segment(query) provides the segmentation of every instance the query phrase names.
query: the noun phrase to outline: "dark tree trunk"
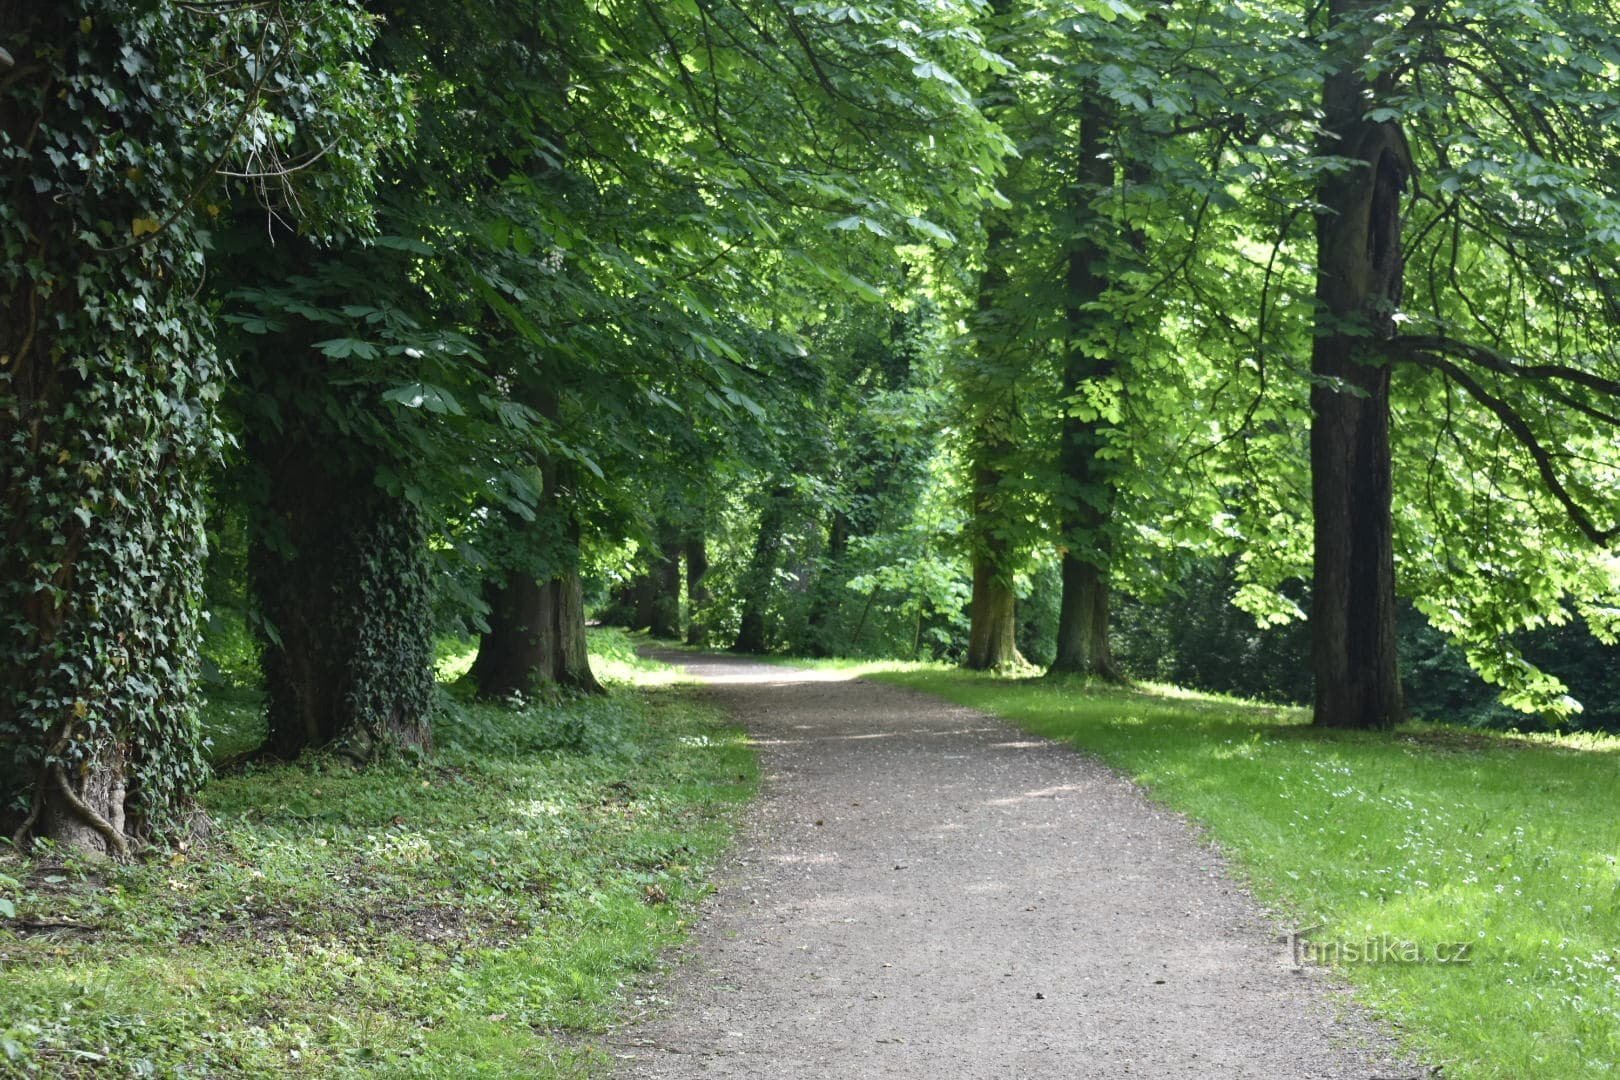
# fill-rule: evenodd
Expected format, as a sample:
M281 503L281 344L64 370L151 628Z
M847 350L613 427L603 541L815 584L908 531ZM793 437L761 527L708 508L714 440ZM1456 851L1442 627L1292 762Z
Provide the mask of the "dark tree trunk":
M711 598L705 580L709 567L705 536L700 533L689 537L685 542L687 609L688 616L686 640L687 644L702 647L708 645L708 627L706 623L706 608Z
M1016 644L1016 598L1010 583L1002 576L993 554L989 557L976 557L974 561L972 592L970 607L970 636L964 667L974 670L997 670L1020 665L1023 661Z
M582 584L577 570L567 570L542 582L531 573L508 571L501 583L486 583L485 597L490 604L489 631L483 634L471 674L482 697L499 698L516 693L530 693L542 684L555 684L589 692L602 691L590 667L584 620Z
M731 648L735 652L760 654L769 651L767 613L776 574L778 556L792 488L780 484L770 492L761 511L759 530L752 558L744 579L743 604L738 634Z
M1359 161L1357 168L1323 174L1318 188L1317 251L1318 323L1312 351L1313 376L1311 449L1315 546L1311 620L1316 723L1324 726L1374 729L1392 727L1403 715L1396 644L1390 433L1390 369L1379 345L1395 335L1394 315L1402 293L1401 197L1412 169L1405 139L1398 125L1366 121L1363 116L1389 88L1370 85L1361 73L1363 45L1360 34L1339 41L1339 68L1324 81L1325 143L1321 152ZM1331 0L1331 24L1367 13L1361 0Z
M580 529L568 508L573 474L552 460L540 461L540 484L534 521L527 522L510 513L502 514L509 539L502 569L485 584L484 596L490 607L489 630L483 633L471 673L481 697L502 698L515 693L528 693L547 683L593 693L603 692L590 667L584 615L583 590L578 568ZM555 420L560 410L555 393L538 393L531 404L543 415Z
M655 564L650 568L651 590L653 595L649 628L652 636L667 639L680 637L680 600L681 582L680 563L682 548L679 531L675 526L665 524L659 529L659 545Z
M249 446L268 479L270 520L251 545L250 566L260 610L269 627L261 658L268 698L269 751L288 760L307 749L334 745L358 761L369 761L390 747L427 747L431 741L429 718L433 690L431 588L427 564L426 531L420 514L410 503L379 490L370 471L358 468L335 476L325 470L334 460L353 464L355 446L319 445L296 430L281 441L250 440Z
M1117 368L1115 357L1098 347L1097 321L1108 318L1095 310L1108 285L1105 269L1108 252L1095 236L1099 223L1091 201L1115 183L1114 162L1109 143L1114 112L1094 93L1084 98L1076 184L1071 186L1074 240L1067 255L1065 360L1062 378L1064 409L1059 457L1063 488L1060 504L1061 595L1055 656L1048 673L1121 681L1109 641L1109 570L1112 552L1111 525L1116 483L1108 463L1097 455L1104 445L1102 422L1094 411L1075 407L1089 382L1110 377Z
M970 622L969 645L963 663L970 670L998 670L1024 662L1016 646L1016 600L1012 582L1012 548L1006 535L1007 515L1004 506L1004 464L1013 449L1003 431L1010 420L1011 404L1001 404L1002 387L996 384L986 396L992 400L973 402L974 416L970 450L973 472L969 528L972 541L973 583L969 610ZM987 229L985 261L977 304L977 348L983 361L1010 344L1004 339L1008 332L998 306L1006 280L1005 262L1009 257L1013 239L1010 224L997 216ZM999 359L988 359L984 366L993 367ZM996 9L1001 12L1007 5L1001 2Z
M632 613L627 628L633 631L650 630L656 617L657 597L657 583L652 569L648 568L637 573L632 586Z
M826 640L826 627L830 613L836 605L833 594L842 591L842 580L838 575L841 562L847 551L850 535L850 520L842 510L834 512L829 528L826 556L813 587L813 593L807 617L808 650L812 656L827 656L833 653Z

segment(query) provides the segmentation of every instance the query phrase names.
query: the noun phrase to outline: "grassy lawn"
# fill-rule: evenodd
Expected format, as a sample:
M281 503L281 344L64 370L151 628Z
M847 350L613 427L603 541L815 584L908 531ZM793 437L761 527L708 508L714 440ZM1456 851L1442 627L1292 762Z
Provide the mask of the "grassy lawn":
M1238 862L1263 900L1293 913L1317 943L1390 943L1402 961L1418 949L1426 962L1338 963L1360 997L1396 1025L1425 1058L1452 1078L1568 1078L1620 1076L1620 739L1515 737L1415 724L1392 736L1320 732L1307 726L1302 712L1162 689L1123 691L994 678L931 665L844 664L853 672L999 714L1035 733L1083 747L1147 787L1156 799L1197 819ZM1471 945L1467 964L1435 963L1458 943Z
M596 637L598 671L614 681L610 697L507 707L455 704L436 726L437 752L427 761L401 761L360 773L332 759L249 769L216 779L202 794L216 831L204 846L112 869L0 855L0 897L15 902L16 918L0 919L0 1076L366 1075L496 1077L588 1074L605 1062L578 1048L569 1033L600 1031L621 1010L625 985L684 933L708 866L729 838L734 809L756 789L755 757L741 735L676 684L669 669L634 658L621 634ZM225 757L241 724L258 722L255 709L234 699L210 710L208 721ZM444 656L440 670L454 676L467 656Z

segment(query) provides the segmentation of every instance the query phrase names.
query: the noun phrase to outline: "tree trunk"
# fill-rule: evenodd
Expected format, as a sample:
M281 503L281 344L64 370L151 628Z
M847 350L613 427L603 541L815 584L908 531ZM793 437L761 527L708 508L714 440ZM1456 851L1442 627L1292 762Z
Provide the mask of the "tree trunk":
M631 618L627 629L634 631L646 629L650 630L656 618L657 598L657 584L653 570L648 567L640 571L635 577L632 588L633 605Z
M1003 485L1005 462L1012 452L1011 440L1003 433L1011 421L1011 406L1000 401L1009 389L996 380L984 390L969 386L972 431L969 454L973 470L969 529L972 542L973 579L970 606L970 635L964 666L976 670L997 670L1023 663L1016 645L1016 601L1012 580L1012 549L1006 533L1008 522ZM975 344L983 369L993 369L1001 359L996 353L1010 345L998 306L1000 290L1006 286L1005 264L1012 244L1012 229L1004 219L995 217L987 230L985 268L980 280Z
M1077 675L1113 682L1124 682L1112 652L1109 626L1110 588L1106 573L1090 562L1065 552L1062 561L1062 595L1055 657L1048 674L1059 675Z
M133 842L184 823L192 794L206 775L195 701L202 562L205 549L201 465L219 437L213 401L222 383L209 313L198 299L203 258L196 215L160 193L201 190L206 168L179 155L154 154L147 183L139 189L97 155L111 137L162 149L176 132L172 115L154 109L153 57L125 35L142 11L110 5L82 25L75 5L0 0L0 41L11 54L0 70L0 126L7 164L0 176L0 245L6 253L0 284L0 816L19 798L28 810L6 830L20 845L40 836L87 855L125 855ZM126 243L128 223L152 215L166 226L137 244ZM123 223L125 238L91 234L95 222Z
M814 585L807 618L807 645L810 655L820 657L831 655L833 651L826 641L826 629L830 612L836 608L835 592L842 593L842 580L837 574L847 550L851 532L849 518L842 510L834 511L829 529L826 555Z
M1020 665L1023 661L1016 644L1016 598L1010 583L1001 574L993 556L975 558L970 613L970 638L964 667L974 670L999 670Z
M501 514L507 534L502 566L484 585L484 596L490 607L489 630L482 634L471 674L482 698L504 698L516 693L528 693L547 683L592 693L604 692L590 668L579 563L580 528L567 508L572 476L569 470L548 459L540 463L539 490L534 521L525 521L510 513ZM533 404L541 414L555 420L560 405L553 393L538 394Z
M1073 240L1067 255L1065 360L1062 376L1063 414L1059 459L1063 488L1059 502L1062 587L1055 656L1048 673L1121 681L1109 642L1109 569L1112 552L1111 524L1116 492L1110 464L1096 455L1104 445L1102 421L1093 408L1077 404L1089 382L1109 378L1117 368L1116 358L1098 345L1099 323L1109 318L1094 307L1108 288L1105 266L1109 251L1096 239L1096 229L1105 226L1092 208L1092 201L1115 183L1113 155L1108 152L1114 111L1093 92L1084 97L1076 183L1070 187Z
M684 546L686 565L687 613L688 617L686 641L689 645L704 647L708 645L708 632L706 608L711 598L705 580L709 567L705 536L700 533L687 538Z
M792 488L780 484L770 492L762 509L758 535L752 559L744 580L742 611L738 634L731 648L735 652L759 654L769 651L769 636L766 615L775 580L778 555Z
M313 436L293 429L283 440L249 439L249 449L268 479L270 520L256 534L249 560L259 608L269 627L261 656L267 691L268 750L288 760L308 749L335 745L357 761L369 761L391 747L428 747L431 742L429 718L433 692L431 588L427 559L425 522L412 504L377 488L373 472L360 466L335 475L326 470L332 462L355 463L355 445L318 445Z
M471 674L482 697L503 698L515 693L528 693L548 682L594 693L603 690L591 671L584 622L582 582L577 570L567 570L542 582L532 573L509 570L501 581L486 583L485 596L490 605L489 631L482 635Z
M1324 83L1325 143L1320 152L1358 161L1350 170L1323 173L1318 187L1317 252L1318 320L1312 353L1313 372L1311 450L1315 546L1311 623L1317 725L1371 729L1392 727L1403 715L1396 643L1390 432L1390 369L1379 346L1395 334L1394 316L1402 294L1401 197L1412 168L1404 136L1397 124L1368 122L1363 116L1391 88L1370 85L1360 72L1365 41L1356 33L1339 39L1338 67ZM1331 0L1330 25L1336 28L1347 18L1366 16L1365 0Z
M651 635L658 638L673 639L680 637L680 602L681 580L680 563L682 548L679 531L672 525L664 524L659 529L659 544L656 563L650 568L651 590L653 595L649 625Z

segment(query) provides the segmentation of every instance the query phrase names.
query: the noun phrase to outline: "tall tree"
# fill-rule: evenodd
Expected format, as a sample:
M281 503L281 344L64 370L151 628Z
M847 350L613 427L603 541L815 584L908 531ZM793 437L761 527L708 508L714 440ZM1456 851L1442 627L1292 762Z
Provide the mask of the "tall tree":
M1395 582L1390 415L1391 369L1381 346L1394 335L1403 285L1402 198L1415 168L1399 125L1367 118L1392 94L1392 72L1369 78L1364 68L1375 26L1369 21L1375 6L1360 0L1329 0L1328 11L1329 68L1323 84L1323 141L1318 153L1344 163L1322 173L1317 189L1316 327L1311 353L1311 454L1315 552L1311 607L1316 724L1369 729L1392 726L1403 716L1395 629Z
M17 839L46 835L83 852L124 854L132 842L175 827L204 772L194 698L200 570L204 544L200 468L222 441L214 412L223 379L208 309L201 298L209 223L231 173L283 214L300 207L312 236L364 223L376 153L398 134L399 96L357 60L371 35L370 23L347 3L285 0L262 4L134 5L98 0L43 5L9 0L0 5L8 62L0 77L4 191L0 204L0 534L0 606L6 613L0 645L0 789L26 806Z

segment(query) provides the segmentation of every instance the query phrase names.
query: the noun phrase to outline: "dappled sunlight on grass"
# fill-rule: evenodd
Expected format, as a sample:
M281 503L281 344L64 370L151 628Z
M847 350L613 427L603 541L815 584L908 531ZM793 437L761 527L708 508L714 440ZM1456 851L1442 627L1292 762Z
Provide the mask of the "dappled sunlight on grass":
M0 920L0 956L7 978L0 1032L15 1063L49 1075L347 1075L492 1076L577 1074L593 1056L549 1034L560 1028L597 1031L618 1014L623 986L680 937L706 890L705 870L729 837L734 809L752 794L758 773L744 736L679 689L617 690L609 696L533 701L519 709L452 701L436 720L437 754L426 760L401 759L361 771L320 754L294 765L254 766L210 784L203 797L216 829L207 846L124 866L36 863L0 856L0 872L22 879L17 920ZM629 679L640 679L632 656L613 659ZM648 682L664 674L647 664Z
M1620 1057L1620 870L1620 785L1615 770L1620 738L1505 735L1429 724L1408 726L1391 735L1314 729L1305 712L1147 686L1123 689L974 675L939 666L864 664L861 674L1006 716L1033 733L1073 743L1145 785L1154 797L1202 822L1249 878L1258 895L1325 940L1389 939L1421 945L1429 958L1465 943L1468 963L1345 963L1341 968L1364 999L1394 1020L1427 1057L1454 1078L1612 1076Z

